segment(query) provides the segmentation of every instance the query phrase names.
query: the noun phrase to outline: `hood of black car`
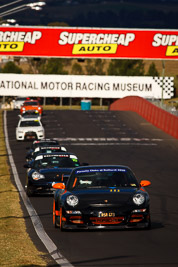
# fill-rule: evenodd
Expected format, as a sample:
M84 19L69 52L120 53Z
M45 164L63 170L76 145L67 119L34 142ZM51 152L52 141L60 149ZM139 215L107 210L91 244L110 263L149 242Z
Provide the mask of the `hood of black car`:
M85 207L89 206L94 208L107 207L115 205L120 206L121 204L121 206L131 201L134 194L139 189L135 188L118 189L110 188L106 188L108 189L92 190L83 190L73 191L69 193L77 196L79 200L79 206L84 208Z
M44 168L46 169L41 169L39 170L40 174L43 174L44 175L46 180L49 181L56 181L61 182L62 180L61 181L62 175L63 175L65 179L62 181L66 183L67 180L66 179L68 178L73 168Z

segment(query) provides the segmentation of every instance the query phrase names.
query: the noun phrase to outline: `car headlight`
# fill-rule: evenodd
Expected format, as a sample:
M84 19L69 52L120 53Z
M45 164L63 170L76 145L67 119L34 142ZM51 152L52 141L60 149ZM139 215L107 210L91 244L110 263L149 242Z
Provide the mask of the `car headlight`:
M44 130L39 130L37 131L42 133L43 131Z
M133 202L137 205L142 205L143 204L145 200L145 196L143 194L139 193L137 195L136 193L133 197Z
M73 207L77 205L79 201L78 199L79 198L74 195L69 195L66 199L66 201L69 206L73 206Z
M23 131L18 130L18 133L23 133Z
M44 175L40 174L40 173L36 171L32 173L32 178L35 180L44 179L45 178Z

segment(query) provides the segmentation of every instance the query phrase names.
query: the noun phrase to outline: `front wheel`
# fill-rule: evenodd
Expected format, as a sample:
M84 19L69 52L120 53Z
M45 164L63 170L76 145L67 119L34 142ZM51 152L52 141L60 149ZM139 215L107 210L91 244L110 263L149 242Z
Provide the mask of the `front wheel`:
M60 216L57 216L56 213L55 204L55 200L53 200L53 223L55 227L56 228L60 228Z
M27 185L26 192L27 196L30 197L34 195L34 190L32 189L33 188Z

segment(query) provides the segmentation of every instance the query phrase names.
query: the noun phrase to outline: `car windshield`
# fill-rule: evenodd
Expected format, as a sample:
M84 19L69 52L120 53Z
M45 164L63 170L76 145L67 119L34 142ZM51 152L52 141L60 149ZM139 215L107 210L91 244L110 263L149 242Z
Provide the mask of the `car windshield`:
M70 178L67 186L69 191L70 190L86 189L103 188L108 188L127 187L138 187L138 183L134 175L130 170L130 169L121 168L117 168L105 169L97 168L99 169L85 169L77 170L73 172Z
M61 151L60 147L55 148L53 147L51 148L42 148L37 151L34 152L33 157L35 158L38 154L43 153L48 154L56 152L60 152Z
M31 120L27 121L21 121L20 123L20 127L35 127L40 126L40 122L35 120L33 121L34 120Z
M25 102L24 105L25 106L38 106L38 102L35 101L31 102L33 101L29 102Z
M40 113L35 110L30 110L28 111L27 111L23 113L22 114L23 117L32 115L35 116L41 116L38 114Z
M55 140L51 141L50 140L48 141L36 141L34 144L33 142L32 149L38 148L36 147L41 147L53 145L58 145L59 143L59 142Z
M34 168L40 169L43 168L70 168L77 167L79 166L79 162L77 158L76 157L74 158L58 156L48 156L50 157L45 157L41 159L37 160L34 161Z
M27 99L25 98L16 98L15 102L16 101L25 101Z

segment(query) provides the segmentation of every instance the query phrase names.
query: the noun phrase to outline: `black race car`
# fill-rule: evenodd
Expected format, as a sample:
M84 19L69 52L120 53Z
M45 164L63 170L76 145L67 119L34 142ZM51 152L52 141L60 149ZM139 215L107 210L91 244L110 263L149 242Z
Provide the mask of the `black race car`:
M27 173L26 188L26 192L28 196L31 196L38 193L53 193L54 190L52 186L54 183L61 182L65 183L67 180L73 168L78 167L80 164L78 159L76 155L72 153L66 152L55 152L57 153L44 154L40 154L33 160L24 165L25 168L28 168Z
M53 222L55 227L59 227L62 229L101 229L106 228L110 229L123 228L150 228L151 222L150 217L149 196L143 187L151 184L148 180L143 180L139 183L130 168L123 166L94 166L78 167L73 170L66 185L62 183L57 183L53 185L53 188L57 189L54 195L53 210Z
M43 139L39 140L36 140L33 142L31 147L27 147L26 149L28 150L26 157L27 160L29 160L33 159L33 154L36 148L41 147L48 146L52 146L59 145L59 144L58 140L52 139Z
M67 151L65 147L64 146L54 145L50 144L52 145L46 146L40 146L36 148L35 149L35 150L31 152L31 153L26 156L26 160L28 161L32 161L31 160L36 158L38 156L36 155L43 154L47 154L57 152L65 152Z

